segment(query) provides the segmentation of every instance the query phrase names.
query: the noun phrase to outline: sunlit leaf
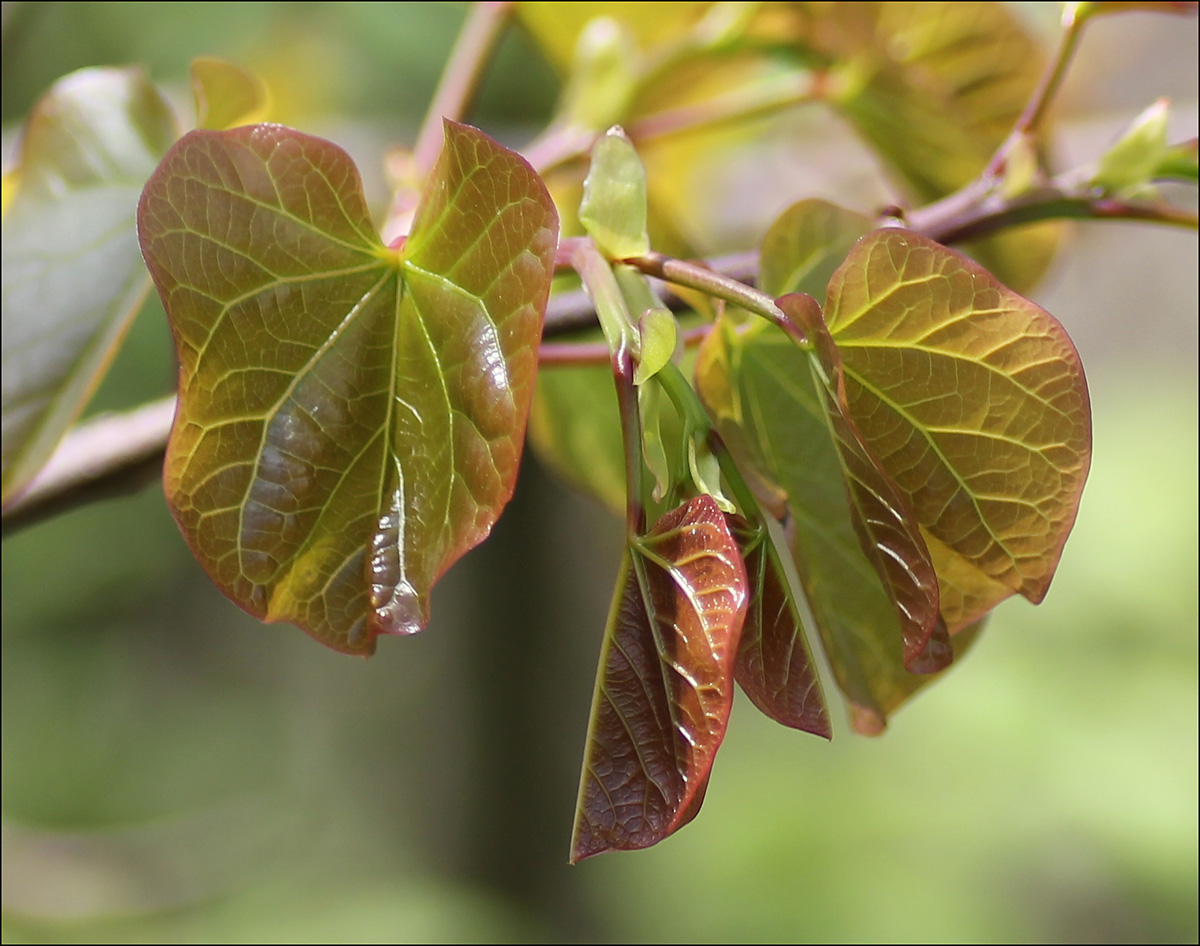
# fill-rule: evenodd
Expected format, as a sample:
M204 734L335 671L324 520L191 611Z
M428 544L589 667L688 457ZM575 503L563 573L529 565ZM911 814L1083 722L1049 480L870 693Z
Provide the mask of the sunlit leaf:
M741 554L714 499L702 494L664 516L646 536L632 545L624 557L602 650L583 767L571 854L572 862L609 850L648 848L695 817L712 764L724 735L733 698L733 668L747 605L747 582Z
M827 330L819 307L810 295L792 294L779 298L779 306L804 332L815 348L815 359L808 362L818 384L847 487L852 520L860 542L897 611L904 641L906 667L917 672L931 672L947 665L951 658L945 626L940 621L937 577L917 521L905 497L860 432L848 405L841 356Z
M475 129L447 122L446 144L403 250L386 250L372 227L356 168L345 152L326 141L273 125L190 133L170 152L147 186L138 214L143 250L171 319L181 366L180 405L168 452L164 483L172 509L192 549L216 583L236 602L265 621L291 620L334 649L369 655L379 633L414 633L427 623L430 587L453 562L485 537L513 490L536 367L536 352L556 244L556 217L542 184L524 161Z
M3 223L3 501L8 502L37 472L89 398L150 287L138 249L134 225L139 190L178 133L169 106L141 71L134 69L86 69L61 79L36 105L27 123Z
M880 230L860 240L830 282L825 318L844 365L847 403L860 433L909 500L923 530L962 559L955 571L968 564L983 573L978 580L955 579L971 590L962 596L961 613L944 614L952 629L971 622L1014 591L1037 603L1044 596L1074 519L1090 460L1090 408L1079 356L1062 327L1047 312L1013 292L968 258L903 230Z
M817 669L805 638L799 609L778 553L765 528L750 533L739 516L734 525L734 533L741 543L748 578L750 601L736 660L735 677L739 685L759 710L784 725L828 738L833 734Z
M266 116L269 98L266 86L256 75L231 62L213 57L200 57L192 62L190 71L192 86L196 107L198 127L218 130L262 121Z
M810 375L809 356L774 326L759 322L739 331L727 324L704 341L697 367L697 387L743 469L752 469L783 492L791 516L784 527L802 588L836 681L850 703L851 721L858 731L872 734L882 731L889 715L936 675L913 674L906 669L899 618L855 532L842 468L821 397ZM970 641L952 638L956 655Z

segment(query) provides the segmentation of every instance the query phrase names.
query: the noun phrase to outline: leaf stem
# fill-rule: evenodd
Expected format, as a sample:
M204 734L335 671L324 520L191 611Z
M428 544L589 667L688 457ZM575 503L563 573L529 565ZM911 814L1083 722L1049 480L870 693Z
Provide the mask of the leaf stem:
M413 155L414 166L419 179L424 180L432 169L441 150L443 137L442 124L444 117L458 122L465 116L513 5L511 0L487 0L471 4L419 132Z
M631 258L623 261L644 273L724 300L761 316L781 328L799 344L807 347L807 341L799 330L778 307L770 296L754 288L704 266L672 258L660 253L653 252L641 257Z
M606 342L543 342L539 348L539 366L544 367L595 366L609 363L611 352ZM699 344L714 328L708 323L680 332L680 339L684 347L693 347Z
M644 464L642 452L642 431L638 397L634 381L634 367L632 355L627 346L623 344L612 352L611 361L618 400L625 457L626 501L626 539L632 546L645 530L645 509L643 501L644 475Z
M1062 31L1058 47L1042 76L1038 86L1007 138L996 152L980 178L989 182L1002 175L1009 156L1021 141L1034 135L1044 120L1050 105L1059 90L1078 45L1083 27L1089 18L1088 4L1070 2L1065 4L1062 17Z

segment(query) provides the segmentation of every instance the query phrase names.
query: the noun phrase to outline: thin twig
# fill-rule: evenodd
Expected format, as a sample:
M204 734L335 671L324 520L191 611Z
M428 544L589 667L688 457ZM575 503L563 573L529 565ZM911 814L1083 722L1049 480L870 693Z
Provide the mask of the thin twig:
M134 491L161 474L163 454L175 410L175 397L171 396L127 412L102 415L77 426L67 436L46 465L23 491L3 510L2 535L6 537L28 526L79 505Z
M440 153L443 139L442 126L443 118L459 121L465 116L493 50L504 28L512 3L505 0L473 3L456 41L420 130L414 150L414 164L420 179L427 177Z

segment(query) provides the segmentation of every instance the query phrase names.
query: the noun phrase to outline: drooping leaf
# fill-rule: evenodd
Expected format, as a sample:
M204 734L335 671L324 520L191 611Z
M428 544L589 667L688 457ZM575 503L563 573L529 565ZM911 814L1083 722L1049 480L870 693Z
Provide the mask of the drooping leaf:
M90 396L151 286L140 258L134 226L138 195L144 182L178 133L169 105L139 69L85 69L61 79L36 105L27 123L3 221L3 439L3 500L6 504L41 467Z
M661 370L672 358L680 347L675 317L668 309L660 307L646 309L639 321L639 333L641 348L635 371L635 384L641 386Z
M719 508L710 496L700 495L664 516L648 534L629 548L623 560L601 654L582 774L571 853L572 862L609 850L651 847L686 823L698 812L714 757L724 735L732 702L733 668L747 605L747 581L741 555Z
M850 503L852 521L861 544L898 613L904 642L906 666L917 673L943 669L952 658L945 626L940 620L938 579L915 516L906 498L858 429L848 403L841 356L827 330L820 309L810 295L792 294L778 298L779 307L803 330L816 353L809 363L818 385L844 475Z
M190 70L191 80L197 115L197 127L218 130L262 121L266 116L269 96L265 85L256 75L234 63L214 57L200 57L192 62Z
M748 578L750 601L737 654L734 678L759 710L781 724L830 739L832 731L819 676L805 637L799 609L773 540L765 528L750 531L744 520L737 516L732 528L741 545Z
M789 340L772 327L755 325L745 332L716 331L704 344L697 373L698 388L713 411L726 442L741 444L740 466L753 467L783 490L792 517L787 530L800 581L837 682L850 703L853 722L860 731L881 732L888 714L929 677L914 676L904 669L898 617L856 538L839 462L820 402L807 376L806 356Z
M214 581L238 604L266 621L291 620L334 649L370 655L378 633L414 633L427 623L429 589L450 565L487 535L513 490L536 367L536 352L556 244L556 217L544 188L526 162L477 130L447 122L446 144L403 250L385 249L372 227L356 169L347 154L330 143L277 125L189 133L171 150L147 186L138 212L143 252L172 321L181 367L180 405L168 450L164 484L173 511L191 547Z
M738 330L726 323L704 341L696 369L697 387L743 470L752 470L780 491L791 517L784 526L802 588L836 681L850 704L851 721L857 730L871 735L883 731L888 716L937 675L915 674L906 670L899 618L859 541L853 523L842 468L826 416L826 409L810 375L808 356L778 329L761 322ZM956 655L961 654L973 639L961 633L951 640Z
M895 229L878 231L860 240L831 280L825 317L844 366L847 403L858 430L908 499L924 531L959 558L938 551L964 592L956 606L942 612L951 630L973 622L1005 596L1017 591L1035 603L1044 596L1073 522L1090 461L1090 413L1087 389L1078 355L1061 325L1042 309L1005 287L976 263L923 237ZM969 579L961 573L969 565L983 574Z

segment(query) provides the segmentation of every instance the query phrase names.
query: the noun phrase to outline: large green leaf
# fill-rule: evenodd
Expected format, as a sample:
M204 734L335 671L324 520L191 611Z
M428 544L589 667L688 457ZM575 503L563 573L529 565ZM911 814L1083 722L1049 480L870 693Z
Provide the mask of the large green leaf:
M139 190L178 133L169 106L139 69L86 69L61 79L36 105L26 125L15 176L16 186L3 219L3 392L2 413L3 501L11 499L38 471L89 398L150 287L138 250L134 225Z
M544 186L524 161L477 130L447 122L446 143L405 246L385 249L371 225L356 168L347 154L329 142L274 125L190 133L172 149L147 185L138 214L143 251L171 319L181 366L180 405L168 450L164 484L174 514L199 561L233 600L265 621L290 620L336 650L369 655L379 633L413 633L427 622L430 587L452 563L486 536L514 487L536 366L537 347L556 246L557 220Z
M702 494L662 517L649 534L631 544L624 557L602 650L585 753L571 854L572 862L609 850L644 848L655 844L691 820L699 810L715 754L723 738L732 704L734 663L747 605L747 578L739 549L715 500Z
M791 518L784 524L800 581L836 681L849 702L852 723L860 732L877 733L885 727L887 716L936 675L910 673L905 666L899 617L856 534L840 458L827 419L826 407L810 375L809 357L777 328L760 322L739 330L726 322L703 344L696 372L698 389L743 468L753 469L784 492ZM951 638L956 656L971 642L966 634Z
M857 244L830 282L825 318L844 365L847 402L857 428L909 500L924 531L938 543L939 571L959 589L941 607L951 630L970 624L1014 591L1037 603L1044 596L1073 522L1090 461L1090 410L1086 384L1077 352L1060 324L1039 307L1008 289L973 261L932 241L898 229L870 233Z

